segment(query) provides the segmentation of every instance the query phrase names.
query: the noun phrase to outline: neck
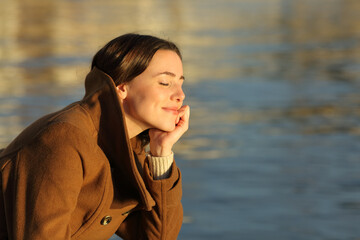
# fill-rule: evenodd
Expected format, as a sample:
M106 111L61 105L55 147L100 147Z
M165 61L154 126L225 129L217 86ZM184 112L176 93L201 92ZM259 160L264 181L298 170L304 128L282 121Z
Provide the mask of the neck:
M126 128L128 135L129 139L131 139L147 129L148 129L146 126L130 115L132 114L129 113L129 109L127 104L122 100L120 100L120 103L123 107L123 114L125 118L125 122Z
M137 124L137 122L125 113L125 117L126 125L127 130L129 139L133 139L132 138L138 135L142 132L147 129L147 128L140 126L142 125Z

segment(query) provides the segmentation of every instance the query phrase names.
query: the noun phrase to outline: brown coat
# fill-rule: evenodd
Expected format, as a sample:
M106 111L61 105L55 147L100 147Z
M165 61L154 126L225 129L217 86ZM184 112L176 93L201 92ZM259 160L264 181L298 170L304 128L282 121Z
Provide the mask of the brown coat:
M43 117L24 130L7 148L0 152L0 239L37 239L62 239L97 239L102 240L109 239L115 232L124 239L176 239L182 225L181 184L181 174L174 161L171 176L163 180L153 180L144 152L135 138L130 141L127 136L122 107L119 103L112 78L95 68L88 74L85 83L86 93L84 98L60 111Z

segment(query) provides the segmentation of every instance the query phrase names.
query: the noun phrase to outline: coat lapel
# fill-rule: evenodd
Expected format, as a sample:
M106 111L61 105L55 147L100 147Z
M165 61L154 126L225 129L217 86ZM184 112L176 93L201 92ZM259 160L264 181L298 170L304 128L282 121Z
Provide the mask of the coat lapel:
M97 137L98 143L109 160L111 166L114 170L116 179L114 183L122 185L117 188L129 190L133 195L133 197L140 198L143 205L146 210L150 210L156 204L147 190L137 165L137 162L143 162L142 155L139 155L141 159L135 159L132 144L138 148L138 143L135 139L129 140L126 125L123 108L119 100L114 82L110 76L95 67L87 76L85 82L86 93L82 101L82 105L90 114L95 127L98 133Z

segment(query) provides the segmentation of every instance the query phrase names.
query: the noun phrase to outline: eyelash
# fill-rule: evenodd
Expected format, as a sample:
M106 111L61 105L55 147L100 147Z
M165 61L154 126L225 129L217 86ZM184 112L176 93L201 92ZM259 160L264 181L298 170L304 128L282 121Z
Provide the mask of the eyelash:
M169 86L171 84L167 83L161 82L159 84L163 86Z

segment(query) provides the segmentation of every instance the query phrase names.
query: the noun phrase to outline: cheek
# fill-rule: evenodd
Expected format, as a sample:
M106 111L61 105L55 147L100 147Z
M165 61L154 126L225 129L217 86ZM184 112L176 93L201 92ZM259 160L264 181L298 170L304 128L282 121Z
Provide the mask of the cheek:
M169 94L167 90L163 89L159 89L152 87L150 87L145 90L135 92L138 94L132 94L129 98L128 100L131 106L132 112L136 112L138 116L139 115L140 115L144 117L153 115L157 113L161 113L162 111L161 107L165 107L169 104L168 103L167 99L169 98Z
M128 113L134 116L137 116L145 114L143 112L145 108L146 110L146 103L145 105L146 99L142 96L129 96L128 98L123 101L124 108L126 109Z
M166 104L167 94L163 91L152 91L143 96L143 101L147 103L145 104L152 105L162 105Z
M137 114L142 116L145 117L153 115L157 108L158 103L157 105L156 99L155 99L152 97L147 95L143 95L143 96L140 97L140 96L134 101L134 105L133 108L136 113L137 111Z

